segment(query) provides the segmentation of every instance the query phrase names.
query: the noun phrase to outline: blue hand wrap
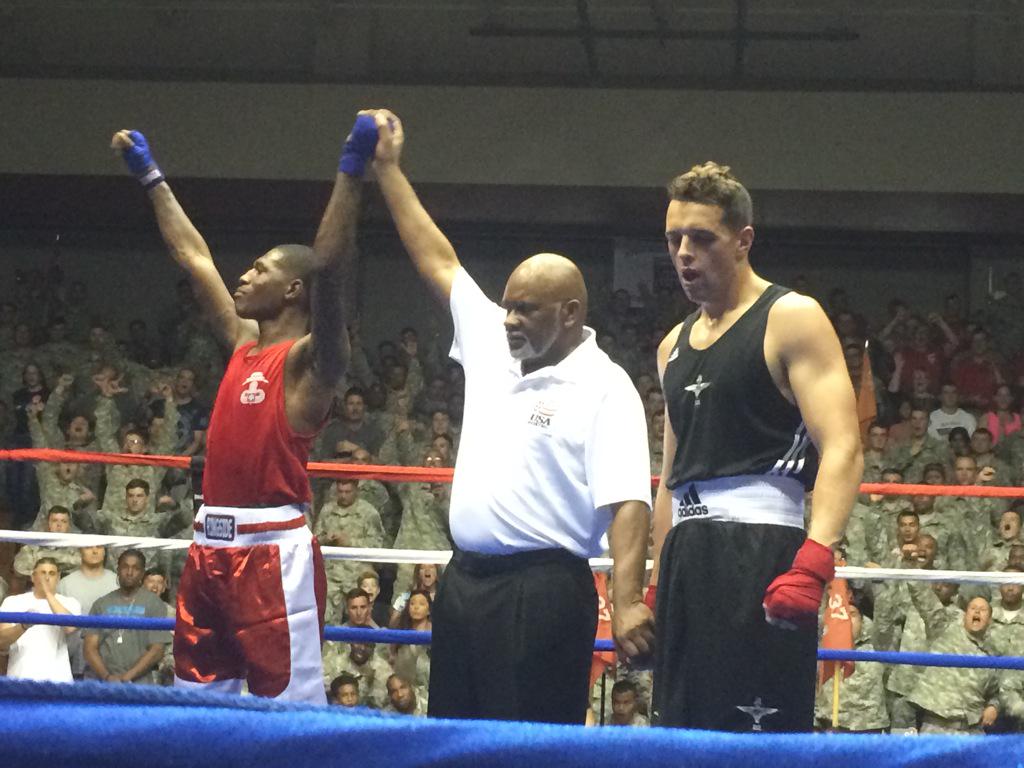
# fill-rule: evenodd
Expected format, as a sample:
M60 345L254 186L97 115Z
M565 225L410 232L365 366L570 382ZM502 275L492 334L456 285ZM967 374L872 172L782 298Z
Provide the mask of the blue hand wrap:
M371 115L358 115L352 129L344 144L338 171L352 176L361 177L364 173L367 161L373 157L378 137L376 122Z
M134 145L123 150L122 155L129 169L136 177L146 190L165 180L164 176L154 161L146 140L143 134L137 131L131 131L129 135Z

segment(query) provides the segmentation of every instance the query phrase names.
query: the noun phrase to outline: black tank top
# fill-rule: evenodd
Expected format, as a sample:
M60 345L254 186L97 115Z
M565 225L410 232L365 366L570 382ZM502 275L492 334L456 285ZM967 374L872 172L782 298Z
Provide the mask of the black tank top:
M685 319L664 373L663 387L669 416L678 444L667 485L671 490L687 482L742 475L770 475L794 477L807 488L813 487L819 457L804 425L799 409L783 397L771 376L764 357L764 342L769 311L777 299L789 292L787 288L772 284L718 340L705 350L696 350L689 345L690 331L700 311L694 313Z

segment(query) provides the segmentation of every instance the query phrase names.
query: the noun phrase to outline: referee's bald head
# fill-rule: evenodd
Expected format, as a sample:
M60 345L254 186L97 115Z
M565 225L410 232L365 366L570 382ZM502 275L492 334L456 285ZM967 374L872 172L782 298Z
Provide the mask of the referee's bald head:
M524 288L540 303L579 301L578 325L582 326L586 319L588 304L588 294L582 273L574 262L564 256L553 253L538 253L526 259L517 266L508 280L508 285Z
M518 265L508 279L502 300L502 307L506 310L505 329L510 352L514 358L521 362L523 372L528 373L540 367L557 364L583 341L587 309L587 292L581 272L572 261L558 254L540 253L530 257Z

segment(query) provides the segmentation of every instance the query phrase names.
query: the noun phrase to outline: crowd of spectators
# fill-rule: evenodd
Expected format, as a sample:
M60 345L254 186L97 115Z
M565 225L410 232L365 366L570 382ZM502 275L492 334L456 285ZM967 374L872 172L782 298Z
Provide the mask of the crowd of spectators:
M96 317L97 306L82 281L66 285L59 268L19 273L12 296L0 303L0 441L5 448L44 447L91 451L202 456L211 403L226 361L201 317L186 281L179 282L171 307L160 316L132 319L123 337ZM960 297L951 294L939 311L896 298L884 318L862 316L843 289L834 290L823 301L837 329L862 412L867 404L874 415L865 433L865 482L1024 486L1024 442L1019 405L1024 378L1024 293L1019 276L1012 274L986 304L968 314ZM312 459L343 463L451 467L458 452L463 403L463 370L448 358L439 330L403 329L397 338L366 344L357 321L351 326L352 361L330 419L313 448ZM201 478L189 471L126 465L8 462L0 470L0 527L189 539ZM1024 569L1021 509L1012 498L863 495L854 510L842 551L849 565L987 570ZM3 545L0 551L0 595L8 609L139 615L171 615L184 552L95 547L76 549ZM934 590L900 582L855 582L856 646L907 651L959 647L959 652L1024 655L1021 589L944 585ZM853 730L1012 727L1024 713L1024 676L982 674L977 670L863 668L844 698L844 723ZM314 479L309 523L324 546L449 550L448 484ZM661 472L664 403L654 362L657 343L689 311L679 290L668 285L635 301L626 290L591 298L598 344L633 377L648 414L652 474ZM68 657L72 676L169 684L173 665L167 633L70 632L34 625L0 631L0 647L9 649L8 674L39 667L24 661L28 644ZM435 565L401 567L331 559L328 563L328 623L429 629L432 601L441 573ZM420 715L427 709L428 647L327 643L324 649L325 686L332 702ZM594 695L594 711L613 724L644 725L649 706L650 674L619 668Z

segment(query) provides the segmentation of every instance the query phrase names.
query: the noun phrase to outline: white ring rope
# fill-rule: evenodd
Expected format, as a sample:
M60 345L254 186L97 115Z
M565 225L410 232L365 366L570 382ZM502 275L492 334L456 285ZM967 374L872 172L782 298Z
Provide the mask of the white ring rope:
M844 566L836 568L836 577L854 580L952 582L989 585L1024 584L1024 572L931 570L913 568L901 569ZM192 542L188 539L163 539L159 538L8 530L0 530L0 540L51 547L65 547L112 546L171 551L187 549ZM322 547L324 559L385 563L415 564L422 563L447 564L453 553L447 550L429 550L339 547ZM612 558L589 558L590 567L595 570L611 570L613 562ZM647 570L653 568L653 561L647 560Z
M56 533L32 531L0 530L0 541L5 541L51 547L69 547L110 546L171 551L188 549L192 539L163 539L159 538L90 534ZM429 550L339 547L321 547L324 559L387 563L416 564L422 563L447 564L453 555L451 550ZM611 570L612 558L590 558L591 568L598 570ZM652 568L652 562L648 560L647 568Z

